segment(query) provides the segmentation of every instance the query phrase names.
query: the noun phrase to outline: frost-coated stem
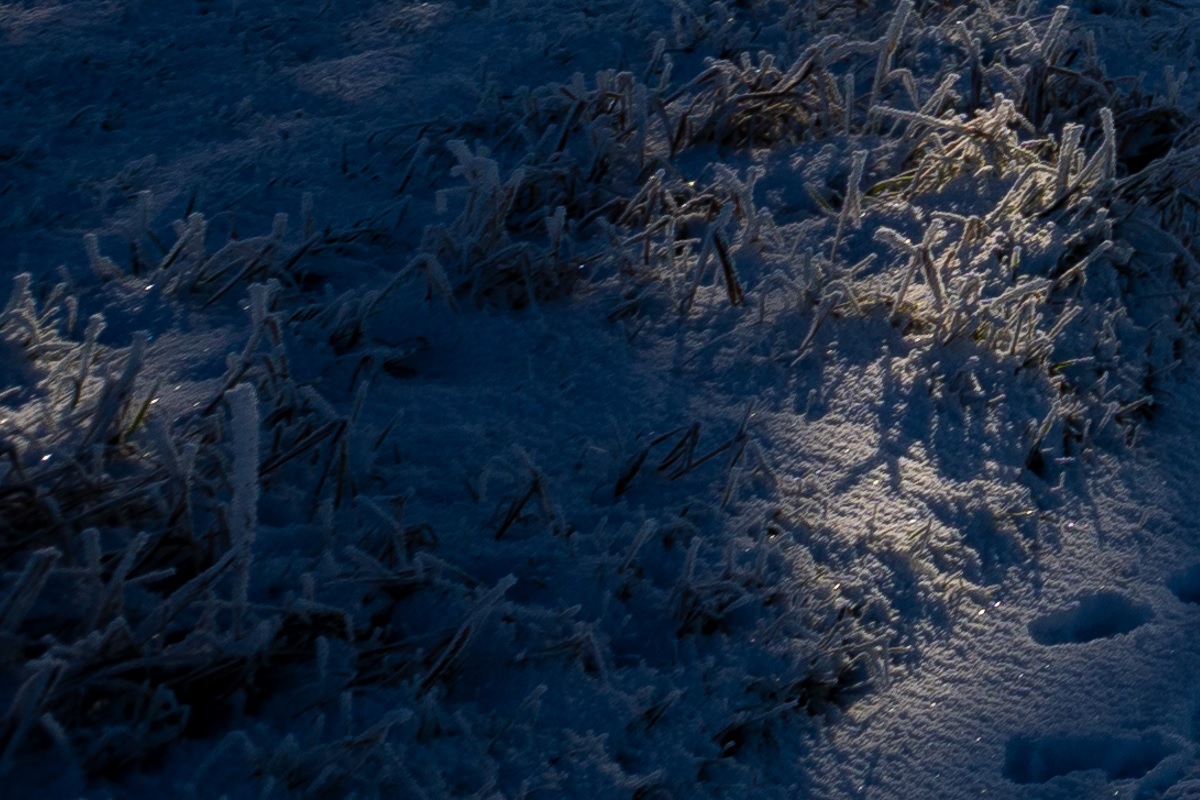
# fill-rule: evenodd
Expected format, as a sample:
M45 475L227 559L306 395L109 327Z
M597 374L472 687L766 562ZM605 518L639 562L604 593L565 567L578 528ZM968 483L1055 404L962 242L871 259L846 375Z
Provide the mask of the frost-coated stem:
M0 634L10 634L14 632L29 612L54 567L62 555L60 551L51 547L33 552L8 595L0 605Z
M232 540L235 547L248 547L254 540L259 488L258 460L259 448L259 420L258 401L255 390L250 384L242 383L230 390L226 395L231 406L234 444L233 477L234 492L231 504L231 528Z
M849 70L844 78L844 133L850 136L853 120L853 113L855 101L855 76L853 70Z
M259 489L259 413L256 392L249 384L241 383L226 394L231 408L234 446L233 473L233 496L230 509L231 538L235 554L234 617L235 632L239 632L246 605L252 555L251 547L255 538Z
M851 172L848 180L846 193L839 218L834 240L832 244L828 261L832 265L847 222L848 220L855 228L859 227L861 215L861 196L860 187L867 156L867 151L857 151L853 154Z
M1069 183L1071 170L1076 159L1080 142L1083 126L1075 123L1069 123L1064 126L1062 133L1062 142L1059 149L1056 171L1055 192L1056 199L1066 190Z
M893 59L901 36L908 17L913 9L913 0L903 0L898 6L893 16L882 45L869 99L868 108L874 108L878 97L879 91L891 70Z
M139 331L134 336L128 352L124 370L120 377L114 382L107 381L101 391L92 422L84 436L79 448L80 452L84 452L99 438L106 437L114 424L119 422L118 417L132 391L134 382L141 369L148 341L148 334L144 331Z
M1065 5L1060 5L1055 8L1054 13L1040 44L1040 51L1044 60L1050 63L1056 60L1063 24L1069 11L1069 7Z

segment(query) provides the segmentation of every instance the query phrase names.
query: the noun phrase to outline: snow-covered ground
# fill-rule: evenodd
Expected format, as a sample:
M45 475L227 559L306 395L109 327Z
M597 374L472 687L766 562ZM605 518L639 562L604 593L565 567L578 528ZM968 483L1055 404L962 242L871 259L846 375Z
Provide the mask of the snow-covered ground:
M1078 3L624 0L294 0L29 0L0 4L0 267L13 292L0 313L0 797L823 798L1200 798L1200 434L1196 298L1200 161L1196 72L1200 3L1153 0Z

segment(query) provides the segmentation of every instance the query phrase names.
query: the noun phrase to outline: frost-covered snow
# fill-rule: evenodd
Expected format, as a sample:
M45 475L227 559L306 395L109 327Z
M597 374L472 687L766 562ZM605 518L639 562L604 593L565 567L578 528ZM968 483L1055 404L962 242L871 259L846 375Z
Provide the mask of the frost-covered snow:
M13 293L0 314L0 797L811 798L1200 798L1200 436L1196 299L1200 158L1195 73L1200 4L1185 0L932 2L625 0L24 1L0 5L0 268Z

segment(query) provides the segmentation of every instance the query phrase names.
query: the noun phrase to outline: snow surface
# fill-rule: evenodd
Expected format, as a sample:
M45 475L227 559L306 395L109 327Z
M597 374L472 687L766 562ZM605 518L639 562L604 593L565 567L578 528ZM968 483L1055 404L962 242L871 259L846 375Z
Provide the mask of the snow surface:
M1200 798L1200 432L1194 292L1195 80L1200 3L1155 1L1052 3L741 2L260 0L25 0L0 5L0 268L17 289L0 320L4 466L0 486L0 793L5 797ZM1178 152L1143 170L1136 153L1156 151L1154 119L1166 119ZM801 111L774 103L794 89Z

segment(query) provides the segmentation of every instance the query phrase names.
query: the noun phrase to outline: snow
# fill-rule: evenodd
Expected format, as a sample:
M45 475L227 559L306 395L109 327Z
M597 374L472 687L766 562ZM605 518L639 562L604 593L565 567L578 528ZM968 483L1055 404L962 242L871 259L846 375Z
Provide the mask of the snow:
M1197 2L739 2L260 0L26 0L0 5L0 277L15 288L0 317L0 776L4 797L823 798L1200 798L1200 496L1195 249Z

